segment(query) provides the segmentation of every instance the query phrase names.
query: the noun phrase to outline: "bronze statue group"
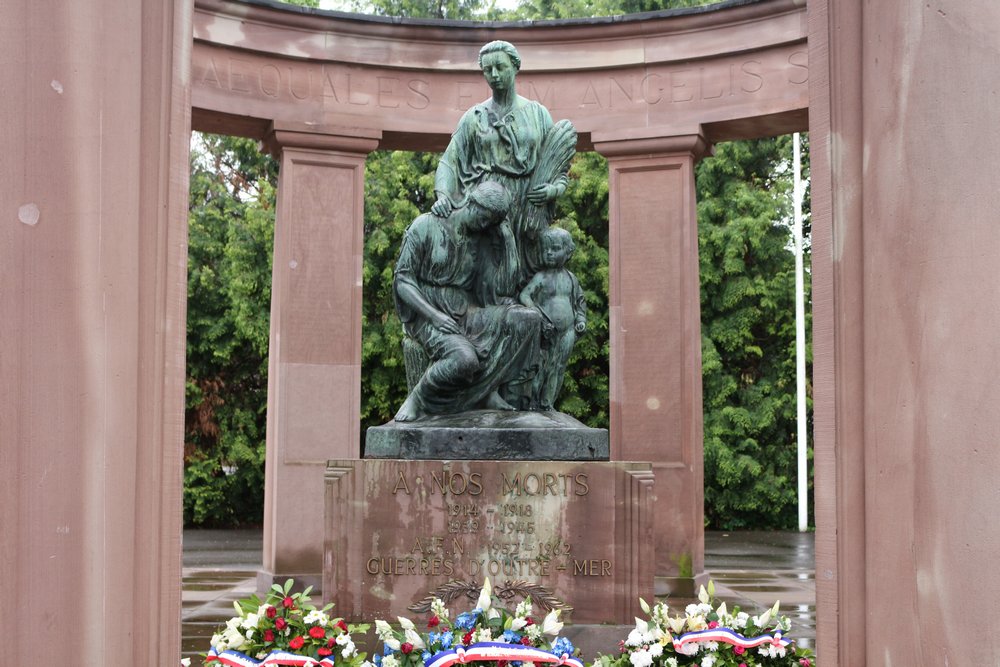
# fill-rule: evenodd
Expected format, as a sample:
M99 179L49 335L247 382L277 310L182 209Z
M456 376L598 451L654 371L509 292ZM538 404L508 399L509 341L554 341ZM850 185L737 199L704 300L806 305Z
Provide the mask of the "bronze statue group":
M398 422L413 421L429 415L452 414L476 409L553 410L567 363L577 335L586 329L586 306L578 280L565 266L575 247L568 231L551 225L555 200L566 191L568 166L575 152L576 133L569 121L554 122L545 106L517 95L515 81L522 60L509 42L493 41L481 48L478 62L493 95L464 113L440 162L435 177L436 200L429 213L418 216L406 231L394 274L395 303L411 349L406 355L411 391L394 418Z

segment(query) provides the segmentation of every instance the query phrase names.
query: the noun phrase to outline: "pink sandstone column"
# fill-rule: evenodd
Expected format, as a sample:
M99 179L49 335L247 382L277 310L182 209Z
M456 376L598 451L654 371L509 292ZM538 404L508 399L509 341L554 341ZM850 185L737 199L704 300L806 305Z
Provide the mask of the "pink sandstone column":
M1000 575L994 565L999 546L1000 384L998 271L1000 267L1000 231L997 198L1000 134L996 131L1000 69L996 65L1000 5L993 0L942 2L825 0L810 2L810 62L826 79L811 100L810 131L824 141L813 145L813 190L826 192L822 200L814 197L815 343L818 649L822 665L996 665L1000 654L1000 617L995 612Z
M360 390L364 167L366 155L377 146L379 134L371 130L324 128L274 123L268 143L281 155L275 230L271 311L265 500L264 556L261 586L290 576L317 587L321 584L324 504L324 473L327 459L360 459Z
M655 477L656 511L654 515L657 591L685 594L704 579L703 482L700 314L697 233L693 166L707 152L708 144L699 131L668 136L593 136L595 149L609 159L610 223L611 430L611 460L652 461Z
M0 664L177 665L180 653L181 494L183 437L188 156L190 109L188 81L192 9L189 2L158 0L128 2L55 0L44 2L4 2L0 24L0 147L0 394L0 579L4 584L2 621L6 632Z

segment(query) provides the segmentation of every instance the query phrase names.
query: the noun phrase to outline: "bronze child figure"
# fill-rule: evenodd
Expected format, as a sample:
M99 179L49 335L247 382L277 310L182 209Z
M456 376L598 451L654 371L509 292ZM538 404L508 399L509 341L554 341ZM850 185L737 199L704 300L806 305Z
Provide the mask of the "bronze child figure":
M549 227L541 235L541 256L543 267L520 292L519 299L523 305L537 309L542 314L542 358L541 367L533 383L533 401L537 409L552 410L561 388L568 360L578 334L586 330L586 304L582 289L575 275L564 267L575 249L575 245L569 232L559 227Z

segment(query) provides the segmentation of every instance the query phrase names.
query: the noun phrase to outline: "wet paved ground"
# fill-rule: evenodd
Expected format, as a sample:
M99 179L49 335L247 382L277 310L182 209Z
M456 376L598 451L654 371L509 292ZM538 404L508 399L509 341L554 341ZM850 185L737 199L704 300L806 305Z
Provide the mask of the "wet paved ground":
M706 568L716 585L716 595L730 606L737 604L745 611L758 612L781 600L781 614L790 616L793 625L789 636L805 647L815 648L815 624L814 534L810 533L776 532L706 532ZM183 655L199 666L198 654L207 650L212 632L234 613L232 602L255 591L257 570L261 565L262 539L261 530L192 530L184 532L182 639ZM687 601L666 600L673 610L681 610Z

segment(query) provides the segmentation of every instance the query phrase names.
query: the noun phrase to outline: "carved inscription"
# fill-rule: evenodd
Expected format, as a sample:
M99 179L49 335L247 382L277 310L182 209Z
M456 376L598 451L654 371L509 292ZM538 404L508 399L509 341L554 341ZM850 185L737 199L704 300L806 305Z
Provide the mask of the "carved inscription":
M485 98L488 91L482 79L471 77L467 80L444 79L436 85L434 72L414 74L327 63L279 62L245 59L218 52L196 49L193 65L194 86L241 95L290 102L317 102L347 109L424 110L430 107L460 111ZM593 111L693 104L715 104L742 97L781 95L784 90L805 85L808 81L808 62L806 49L786 49L772 50L740 58L725 58L695 66L664 65L586 77L549 78L523 73L523 94L542 103L551 109Z
M444 527L439 534L413 535L403 549L371 554L364 567L368 574L393 577L420 576L463 578L502 577L538 580L558 574L579 577L612 577L615 563L609 558L592 558L585 545L571 543L560 521L566 510L565 504L583 501L591 492L589 475L582 472L568 473L530 470L475 471L432 470L421 475L410 475L401 468L391 482L391 496L405 496L419 507L418 512L437 514L435 524Z
M428 595L455 596L470 586L477 596L483 577L490 577L500 598L500 590L530 591L534 603L572 602L574 623L624 623L635 615L638 596L651 597L653 579L651 465L642 463L479 460L369 460L329 461L326 474L326 529L324 539L324 594L349 618L391 617L430 603Z

